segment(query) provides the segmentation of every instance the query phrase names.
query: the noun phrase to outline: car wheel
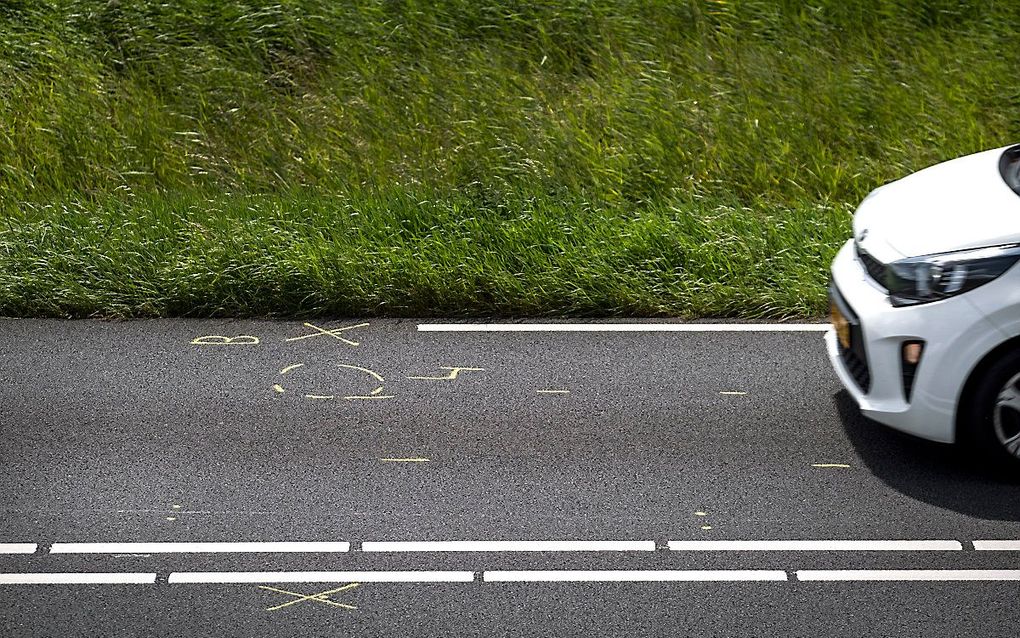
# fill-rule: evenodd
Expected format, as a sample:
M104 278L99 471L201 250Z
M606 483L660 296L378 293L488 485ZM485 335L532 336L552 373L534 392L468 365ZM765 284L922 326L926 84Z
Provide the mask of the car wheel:
M1014 351L1004 356L987 369L977 385L969 406L970 440L985 459L999 466L1007 466L1013 469L1020 469L1020 351Z

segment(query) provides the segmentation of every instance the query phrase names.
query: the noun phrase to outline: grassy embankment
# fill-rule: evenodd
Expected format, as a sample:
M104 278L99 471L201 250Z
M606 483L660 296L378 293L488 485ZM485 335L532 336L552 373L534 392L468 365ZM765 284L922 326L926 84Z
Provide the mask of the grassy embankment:
M606 0L497 3L487 0L370 1L294 0L110 0L15 0L0 9L0 314L69 316L234 315L496 315L808 317L824 312L827 263L848 233L852 206L872 187L942 159L1019 140L1020 5L1008 2L932 0L698 1Z

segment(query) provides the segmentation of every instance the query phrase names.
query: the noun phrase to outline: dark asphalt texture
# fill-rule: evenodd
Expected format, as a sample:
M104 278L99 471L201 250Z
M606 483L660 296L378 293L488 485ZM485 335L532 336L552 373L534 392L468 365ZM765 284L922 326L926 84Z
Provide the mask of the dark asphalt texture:
M40 543L36 555L0 555L0 573L98 571L158 572L158 585L0 586L0 636L884 636L1016 636L1019 583L811 583L793 579L798 569L1020 569L1020 552L973 552L970 540L1020 538L1020 483L991 473L955 449L904 436L863 418L830 370L820 333L418 333L417 322L368 320L369 326L337 333L358 347L328 335L285 341L316 332L299 322L174 320L117 322L0 319L0 543ZM166 575L177 571L400 570L414 569L779 569L790 573L789 583L562 583L366 584L336 597L356 611L307 602L268 612L282 597L252 585L167 585ZM364 540L590 540L667 540L878 539L960 540L964 552L656 552L616 554L373 554L357 551ZM52 542L351 541L355 552L329 555L244 555L64 556L45 553ZM260 344L194 345L196 336L257 335ZM443 367L474 367L448 382L406 378L447 375ZM332 588L327 584L292 584L285 588L309 594ZM361 321L310 320L329 330ZM428 463L381 462L404 457L428 457ZM339 364L371 369L385 382Z

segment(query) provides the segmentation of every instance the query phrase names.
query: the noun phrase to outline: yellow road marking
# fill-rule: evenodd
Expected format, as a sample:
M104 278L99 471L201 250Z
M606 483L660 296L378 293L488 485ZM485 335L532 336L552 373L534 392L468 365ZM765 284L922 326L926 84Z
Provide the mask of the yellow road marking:
M326 400L333 399L336 397L333 395L324 395L304 394L305 398L312 399L317 399Z
M747 394L747 392L739 391L722 391L718 394L722 395L743 396Z
M696 514L694 515L701 517L707 516L707 513L703 511L697 511L693 513Z
M287 366L280 371L280 374L286 374L292 370L303 366L303 363L298 363Z
M811 465L812 467L819 468L850 468L851 466L847 464L829 463L816 463Z
M570 390L537 390L537 393L542 394L569 394Z
M360 583L352 583L341 587L309 595L302 594L273 587L260 585L259 588L265 590L296 597L296 600L291 601L272 607L265 609L268 611L274 611L306 601L313 602L319 602L330 605L355 611L357 607L337 602L329 599L327 596L358 587Z
M460 372L465 371L485 371L481 368L463 367L440 367L441 370L449 370L450 372L447 376L439 377L428 377L410 376L406 379L415 380L455 380Z
M275 384L274 383L273 388L277 393L283 393L285 392L284 388L280 385L279 384Z
M344 399L347 400L381 400L390 399L394 398L394 395L375 395L359 396L345 396Z
M340 336L339 333L349 330L369 326L368 322L350 326L332 329L325 329L310 323L306 322L303 325L316 331L315 333L304 335L297 337L284 339L287 342L292 342L319 336L331 336L349 345L356 346L360 345L360 343Z
M708 525L705 525L701 526L702 531L703 530L711 530L712 528L712 527Z
M191 344L198 345L256 345L261 342L257 336L249 335L240 335L233 337L218 335L207 335L198 337L191 341Z
M417 463L430 462L430 459L426 458L418 457L413 458L380 458L379 460L382 462L406 462Z
M361 367L343 364L338 364L339 367L350 369L363 372L370 375L374 378L381 383L384 382L384 378L375 372L371 370Z

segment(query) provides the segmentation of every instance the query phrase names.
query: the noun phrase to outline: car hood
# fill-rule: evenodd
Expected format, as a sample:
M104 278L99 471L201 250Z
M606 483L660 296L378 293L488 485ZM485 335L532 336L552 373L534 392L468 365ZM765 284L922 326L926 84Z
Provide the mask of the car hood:
M876 258L886 263L897 259L1001 244L1020 243L1020 196L1007 185L999 171L999 162L1005 147L948 161L928 168L876 189L862 202L855 215L853 229L860 246Z

